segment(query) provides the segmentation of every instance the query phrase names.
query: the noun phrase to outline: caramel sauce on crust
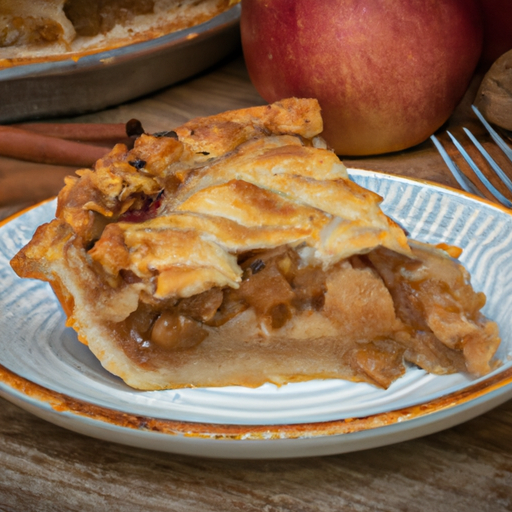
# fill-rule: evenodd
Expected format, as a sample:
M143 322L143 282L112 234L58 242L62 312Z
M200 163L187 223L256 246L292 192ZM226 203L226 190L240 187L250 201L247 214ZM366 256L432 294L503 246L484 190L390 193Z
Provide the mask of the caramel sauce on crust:
M457 407L498 390L512 383L512 368L470 386L461 391L455 392L423 404L360 418L350 418L324 422L278 425L235 425L188 422L160 419L125 413L86 402L35 384L0 365L0 381L27 398L46 403L57 413L69 413L124 428L173 435L202 438L214 438L220 440L241 440L296 439L303 437L317 437L350 434L379 428L420 418Z

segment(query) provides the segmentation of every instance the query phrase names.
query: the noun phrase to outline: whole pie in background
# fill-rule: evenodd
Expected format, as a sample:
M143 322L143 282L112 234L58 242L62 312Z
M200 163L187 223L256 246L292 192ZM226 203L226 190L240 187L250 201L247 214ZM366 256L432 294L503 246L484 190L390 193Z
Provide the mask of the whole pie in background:
M156 38L175 31L195 26L208 20L232 7L239 0L36 0L0 0L0 67L5 67L42 61L74 58Z

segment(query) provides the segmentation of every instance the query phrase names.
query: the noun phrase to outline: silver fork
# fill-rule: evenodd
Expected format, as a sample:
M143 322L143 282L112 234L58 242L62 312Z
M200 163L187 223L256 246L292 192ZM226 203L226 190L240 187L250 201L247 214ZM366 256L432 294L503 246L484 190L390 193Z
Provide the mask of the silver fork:
M512 208L512 202L503 195L488 179L475 163L461 144L448 130L447 133L458 150L485 187L500 203L509 208ZM450 157L444 148L436 137L432 134L431 139L455 178L463 190L481 197L485 197L478 189L468 177L467 178L457 165ZM499 166L493 158L467 128L463 128L464 131L504 184L508 190L512 193L512 181ZM472 105L473 110L479 119L488 131L492 138L512 163L512 150L485 119L476 107Z

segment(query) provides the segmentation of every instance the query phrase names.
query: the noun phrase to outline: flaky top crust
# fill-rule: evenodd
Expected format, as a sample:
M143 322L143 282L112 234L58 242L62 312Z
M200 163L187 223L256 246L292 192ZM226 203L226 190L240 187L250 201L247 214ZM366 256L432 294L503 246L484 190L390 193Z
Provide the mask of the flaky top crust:
M159 299L190 296L216 286L238 287L242 272L235 259L238 254L257 249L270 249L285 245L297 248L305 262L320 264L325 268L353 255L365 253L380 245L405 254L411 253L403 230L381 212L379 196L358 186L350 180L345 167L335 154L326 148L318 135L323 127L317 101L291 99L274 105L257 107L192 121L164 136L142 135L131 151L120 145L96 164L95 170L78 171L79 178L69 179L59 198L57 218L70 225L86 246L94 240L94 247L88 253L114 283L122 270L131 272L143 281L145 292ZM159 203L146 219L131 220L130 213L145 201L155 202Z

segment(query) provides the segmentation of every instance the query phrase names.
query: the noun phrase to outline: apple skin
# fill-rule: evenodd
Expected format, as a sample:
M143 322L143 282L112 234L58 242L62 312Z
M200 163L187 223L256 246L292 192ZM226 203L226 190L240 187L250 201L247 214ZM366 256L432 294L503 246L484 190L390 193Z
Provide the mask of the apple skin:
M241 31L243 52L250 78L260 95L269 103L288 97L313 97L319 100L324 121L324 137L339 155L368 155L398 151L415 145L425 140L447 120L465 93L481 54L483 33L480 6L476 0L242 0Z
M512 0L480 0L483 13L484 39L480 67L486 70L493 64L496 59L508 51L512 49Z

